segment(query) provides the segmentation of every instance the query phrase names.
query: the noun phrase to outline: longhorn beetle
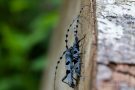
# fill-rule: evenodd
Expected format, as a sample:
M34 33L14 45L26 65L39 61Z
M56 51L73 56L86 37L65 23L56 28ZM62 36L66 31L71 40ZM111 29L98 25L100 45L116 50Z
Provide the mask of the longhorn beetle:
M79 45L80 39L79 41L77 35L77 29L76 30L76 31L74 31L76 34L73 36L75 36L75 40L73 46L72 46L69 48L67 44L68 40L67 41L68 34L66 34L66 41L65 39L66 45L66 51L64 51L62 56L61 56L59 61L57 63L56 70L58 67L59 62L60 64L60 59L61 61L63 57L65 54L65 58L66 62L65 60L66 64L65 63L66 67L66 75L62 80L63 82L67 84L71 87L74 88L75 84L75 80L73 76L74 74L73 75L74 69L78 69L76 70L75 70L78 74L79 76L80 74L80 70L79 72L80 68L80 64L79 66L80 62L78 62L79 57L78 59L79 55L80 57L79 53L80 55L79 50ZM56 71L55 73L55 79L56 81ZM54 88L55 86L55 81L54 82ZM76 27L78 27L77 24Z
M73 48L72 49L72 45L69 49L68 44L68 38L67 40L68 36L68 33L70 29L71 26L72 28L72 26L75 21L74 19L73 21L70 25L69 29L67 31L66 38L65 43L66 41L66 49L63 53L59 60L60 61L57 61L56 69L55 71L54 84L54 89L55 87L56 75L56 71L58 69L58 65L62 59L65 54L66 66L66 75L62 80L63 82L67 84L71 87L73 88L75 86L73 76L73 69L72 71L73 67L73 63L72 60L73 62L73 57L72 52L71 52ZM78 16L77 19L78 21Z
M66 63L66 67L67 71L66 69L66 75L62 80L63 82L67 84L71 87L73 88L75 86L74 81L75 79L75 81L77 80L73 77L74 73L74 70L78 77L79 75L80 77L80 71L81 71L80 67L81 69L80 65L81 67L80 63L81 65L80 60L80 55L79 46L79 42L85 38L85 35L82 39L78 40L78 37L75 37L75 41L73 45L73 48L72 46L67 50L65 54Z
M75 39L73 45L74 46L68 47L68 38L67 40L68 36L68 33L70 29L70 28L73 24L76 19L74 20L73 21L70 25L69 29L67 31L66 38L65 43L66 41L66 50L65 50L60 58L59 62L58 60L57 63L55 72L54 83L54 87L55 89L56 74L56 70L58 69L58 65L62 59L65 54L66 65L65 63L66 67L66 75L62 80L63 82L67 84L71 87L74 88L76 79L73 77L75 73L77 76L80 76L81 68L81 64L80 66L81 62L80 57L79 42L85 38L85 36L81 39L79 40L77 35L77 31L79 20L80 15L82 10L83 10L83 7L81 11L80 12L80 13L77 17L77 21L76 30L74 31L74 35Z

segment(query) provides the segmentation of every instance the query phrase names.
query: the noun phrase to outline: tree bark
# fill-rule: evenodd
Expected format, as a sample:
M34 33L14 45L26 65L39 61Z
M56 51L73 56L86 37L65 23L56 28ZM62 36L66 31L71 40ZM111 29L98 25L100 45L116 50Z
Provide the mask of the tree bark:
M98 62L97 69L97 86L96 86L98 90L135 90L135 74L133 69L135 69L135 51L134 53L135 47L135 42L134 44L135 38L135 33L134 35L135 29L135 13L133 8L135 8L135 4L134 0L109 0L111 1L106 0L104 1L98 0L97 5L97 12L98 32L98 49L97 64Z

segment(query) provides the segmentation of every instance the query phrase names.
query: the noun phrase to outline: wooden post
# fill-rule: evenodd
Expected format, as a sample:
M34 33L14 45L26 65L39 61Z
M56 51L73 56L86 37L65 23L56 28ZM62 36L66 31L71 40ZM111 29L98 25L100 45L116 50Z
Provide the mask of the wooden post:
M82 52L84 51L85 53L82 58L82 61L84 65L82 65L82 78L84 79L80 79L79 89L76 90L95 90L95 84L96 76L95 78L96 72L96 63L97 47L97 31L96 26L97 28L96 23L96 0L82 0L81 3L82 1L81 5L84 6L84 11L82 13L82 27L81 30L83 34L86 34L86 37L82 51ZM83 19L84 18L85 16L85 19Z

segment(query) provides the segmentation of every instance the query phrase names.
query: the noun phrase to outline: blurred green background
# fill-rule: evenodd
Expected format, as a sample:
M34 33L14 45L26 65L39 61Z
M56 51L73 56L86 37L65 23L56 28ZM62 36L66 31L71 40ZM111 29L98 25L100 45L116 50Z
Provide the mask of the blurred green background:
M61 2L61 0L0 0L0 90L39 90L43 72L43 70L49 61L47 58L47 54L52 31L55 27L58 22L59 18L59 9Z

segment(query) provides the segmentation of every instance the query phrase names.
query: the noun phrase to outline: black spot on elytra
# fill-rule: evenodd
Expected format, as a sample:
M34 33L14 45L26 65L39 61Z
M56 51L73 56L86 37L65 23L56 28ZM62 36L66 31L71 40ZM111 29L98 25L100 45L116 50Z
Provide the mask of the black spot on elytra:
M70 70L66 70L66 74L68 75L71 71Z
M75 58L73 61L74 65L75 64L78 62Z
M77 31L74 31L74 33L77 33Z
M68 65L69 65L70 62L69 61L65 64Z
M74 51L74 54L78 53L76 52L78 51Z

